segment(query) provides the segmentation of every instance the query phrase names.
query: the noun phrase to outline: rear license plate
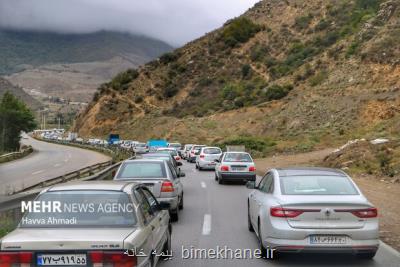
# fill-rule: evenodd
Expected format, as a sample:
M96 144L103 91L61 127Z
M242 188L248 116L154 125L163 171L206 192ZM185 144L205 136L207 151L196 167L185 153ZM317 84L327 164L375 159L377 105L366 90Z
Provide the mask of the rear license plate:
M346 244L347 242L347 237L345 236L326 235L325 235L313 235L315 236L310 236L310 244Z
M244 167L231 167L232 171L243 171L247 168Z
M87 262L86 258L86 254L41 254L37 256L37 265L40 266L62 265L73 266L86 266Z

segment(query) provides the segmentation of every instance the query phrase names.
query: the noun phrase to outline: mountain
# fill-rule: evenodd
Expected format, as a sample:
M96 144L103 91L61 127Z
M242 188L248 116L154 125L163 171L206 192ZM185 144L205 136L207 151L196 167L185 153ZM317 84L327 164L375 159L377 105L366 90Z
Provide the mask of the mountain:
M21 89L20 87L15 86L6 80L2 78L0 78L0 98L8 91L11 93L26 104L33 110L37 110L41 107L41 103L36 100L28 94Z
M186 142L223 144L227 140L234 143L245 143L256 148L263 154L273 151L302 151L339 144L352 138L397 137L400 129L400 0L312 0L308 1L288 0L262 0L241 16L229 21L222 27L133 71L120 73L109 82L100 86L92 102L76 119L75 129L85 136L105 136L111 132L120 133L123 138L142 139L161 137Z
M27 31L20 31L0 29L0 75L8 74L20 71L33 66L34 67L52 63L73 63L84 62L105 61L117 56L121 57L136 64L141 63L156 57L161 54L172 49L171 46L161 41L142 36L138 36L125 33L102 31L86 34L63 34L47 32Z

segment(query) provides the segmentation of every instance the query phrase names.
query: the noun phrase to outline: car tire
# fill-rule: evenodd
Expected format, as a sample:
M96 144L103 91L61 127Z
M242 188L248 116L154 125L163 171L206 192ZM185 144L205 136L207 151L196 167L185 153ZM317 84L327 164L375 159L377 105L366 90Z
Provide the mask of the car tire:
M171 219L173 222L177 222L179 219L179 214L178 216L179 211L179 207L177 207L175 211L170 213Z
M198 169L199 169L198 165L196 163L195 168Z
M215 181L218 181L218 177L216 173L215 174Z
M254 232L254 227L252 225L250 217L250 213L249 206L248 207L248 217L247 215L248 219L248 229L250 232Z
M262 238L260 228L260 223L258 220L258 239L259 243L260 255L262 258L267 258L268 254L268 252L266 248L264 246L262 242Z
M372 252L362 253L358 253L356 256L358 257L356 258L362 259L366 259L371 260L376 255L376 251Z
M203 169L199 164L198 169L200 171L204 170Z
M172 245L171 242L171 233L169 229L166 231L168 231L167 236L168 234L167 240L164 245L162 253L163 255L167 255L171 254ZM165 256L161 256L161 258L165 260L169 258L170 257Z
M218 182L220 185L224 184L224 182L222 178L223 177L219 178L218 177Z
M181 199L179 205L179 209L182 210L184 206L184 197L182 193Z

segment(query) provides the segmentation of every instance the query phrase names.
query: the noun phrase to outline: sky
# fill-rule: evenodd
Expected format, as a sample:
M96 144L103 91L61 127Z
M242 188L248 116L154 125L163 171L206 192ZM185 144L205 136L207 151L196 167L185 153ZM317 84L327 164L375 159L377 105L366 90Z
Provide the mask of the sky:
M64 33L88 33L103 30L113 30L143 35L162 40L175 46L179 46L219 27L227 20L240 15L255 4L259 0L0 0L0 28L31 30L40 30Z

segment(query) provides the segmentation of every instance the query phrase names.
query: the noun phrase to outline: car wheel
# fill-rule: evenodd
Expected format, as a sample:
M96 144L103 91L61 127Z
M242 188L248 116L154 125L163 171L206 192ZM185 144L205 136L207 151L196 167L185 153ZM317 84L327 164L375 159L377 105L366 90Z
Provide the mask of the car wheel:
M358 253L357 255L357 258L362 259L371 259L376 255L376 251L372 252L362 253Z
M254 229L252 225L250 217L250 213L249 206L248 207L248 229L250 232L254 232Z
M199 164L198 169L200 171L204 170L203 169Z
M198 165L196 163L195 168L198 169L199 169Z
M168 228L167 237L167 239L164 245L164 247L162 253L164 256L161 256L162 259L167 259L170 257L164 255L169 255L171 254L172 245L171 244L171 234Z
M215 181L218 181L218 177L216 173L215 174Z
M258 222L258 237L260 253L260 256L264 258L267 258L268 254L267 250L264 246L262 242L262 238L260 228L260 222Z
M171 219L173 222L177 222L179 219L179 214L178 216L179 208L178 206L170 215L171 215Z
M218 183L222 185L223 183L224 185L224 182L221 176L221 178L218 177Z
M182 193L181 199L179 205L179 209L182 210L184 206L184 197Z

